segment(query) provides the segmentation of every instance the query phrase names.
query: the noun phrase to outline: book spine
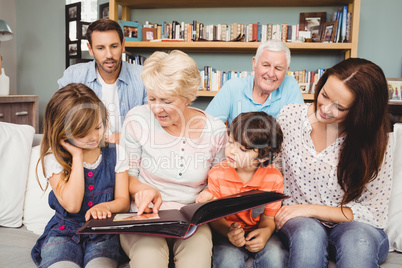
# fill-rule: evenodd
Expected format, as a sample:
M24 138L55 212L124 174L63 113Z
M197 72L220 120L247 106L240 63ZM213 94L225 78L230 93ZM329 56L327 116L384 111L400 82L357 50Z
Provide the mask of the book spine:
M281 40L283 42L287 42L287 33L288 25L284 23L283 25L282 23L282 30L281 28L282 32L281 30L282 33L280 41Z
M343 10L342 14L343 16L342 20L341 35L341 42L346 42L346 34L347 24L348 8L347 6L343 6Z

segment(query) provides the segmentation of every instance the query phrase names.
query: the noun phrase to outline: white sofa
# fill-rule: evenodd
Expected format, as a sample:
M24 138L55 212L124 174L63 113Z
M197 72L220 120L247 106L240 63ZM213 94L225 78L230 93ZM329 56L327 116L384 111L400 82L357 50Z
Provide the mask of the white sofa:
M32 127L25 125L18 125L0 122L0 268L16 268L35 267L30 255L30 251L49 219L53 215L53 211L49 207L47 201L48 190L44 195L38 184L35 175L35 169L39 154L39 146L41 135L35 134ZM390 137L394 147L393 155L394 159L394 181L389 213L389 221L386 231L390 239L391 251L385 263L380 266L386 268L402 267L402 148L402 123L394 126L394 135ZM42 176L40 180L44 187L46 182ZM128 267L128 263L120 265L120 267ZM334 263L330 263L329 267L335 267Z

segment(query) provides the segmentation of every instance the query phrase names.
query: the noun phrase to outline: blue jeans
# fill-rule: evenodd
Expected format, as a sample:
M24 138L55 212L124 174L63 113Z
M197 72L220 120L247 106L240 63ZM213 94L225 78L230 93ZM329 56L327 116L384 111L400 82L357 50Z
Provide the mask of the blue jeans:
M287 256L287 251L282 246L282 244L278 237L274 233L270 238L265 246L261 251L254 253L255 252L250 252L244 247L236 247L225 237L215 232L214 231L213 236L214 247L213 248L213 267L218 268L244 268L246 261L249 257L254 258L252 268L281 268L286 267L285 263Z
M332 228L329 228L320 223L316 218L297 217L288 221L278 233L278 234L284 245L284 247L289 249L289 267L318 267L327 267L328 263L328 259L334 260L338 268L362 267L363 268L378 267L387 258L389 247L388 238L384 231L367 224L359 222L349 222L341 223Z

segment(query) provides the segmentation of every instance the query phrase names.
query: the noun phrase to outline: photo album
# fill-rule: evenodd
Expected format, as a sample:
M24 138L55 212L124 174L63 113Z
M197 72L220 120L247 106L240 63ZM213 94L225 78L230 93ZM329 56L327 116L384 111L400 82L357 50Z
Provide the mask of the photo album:
M139 215L135 212L121 213L113 214L111 218L103 219L92 219L85 223L76 234L109 234L134 233L185 239L191 236L196 230L198 226L223 217L270 203L280 201L289 197L281 193L257 190L251 190L241 193L232 195L206 202L190 204L182 207L180 210L161 210L156 214L152 213Z

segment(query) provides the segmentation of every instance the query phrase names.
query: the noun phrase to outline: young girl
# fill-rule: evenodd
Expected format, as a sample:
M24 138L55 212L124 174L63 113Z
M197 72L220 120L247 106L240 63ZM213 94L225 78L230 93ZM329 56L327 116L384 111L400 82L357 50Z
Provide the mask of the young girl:
M39 267L117 267L119 261L123 261L124 255L120 249L119 235L77 235L76 232L89 218L100 219L111 217L111 213L128 211L130 203L128 189L128 171L115 171L116 155L116 147L105 144L104 139L105 126L107 125L107 112L102 102L91 89L82 84L70 84L55 93L49 102L46 108L44 123L44 137L41 145L40 156L43 171L52 189L49 195L49 206L55 210L55 214L48 223L43 234L38 240L31 253L34 262Z
M283 192L283 178L280 172L270 163L275 155L280 152L282 140L282 132L280 127L272 116L268 115L264 112L249 112L238 115L231 124L228 130L228 140L225 151L226 160L213 167L208 174L208 189L217 198L250 190L256 189ZM266 245L275 229L274 217L282 202L276 202L265 206L231 215L213 222L210 225L217 234L214 234L213 267L245 267L245 262L248 257L254 257L254 267L271 267L270 252Z

